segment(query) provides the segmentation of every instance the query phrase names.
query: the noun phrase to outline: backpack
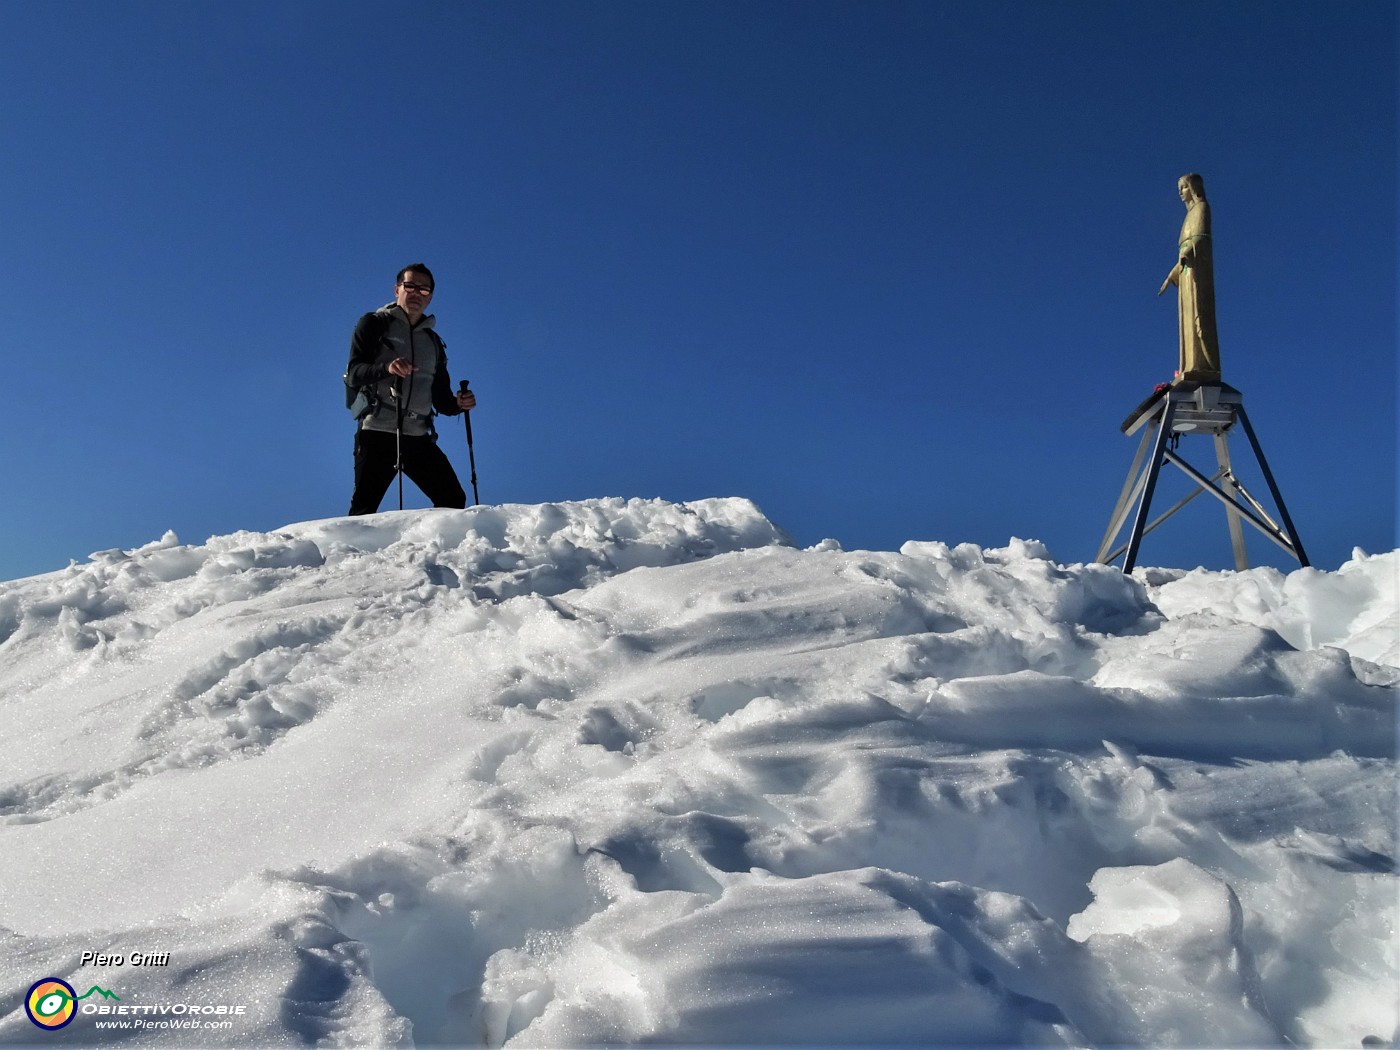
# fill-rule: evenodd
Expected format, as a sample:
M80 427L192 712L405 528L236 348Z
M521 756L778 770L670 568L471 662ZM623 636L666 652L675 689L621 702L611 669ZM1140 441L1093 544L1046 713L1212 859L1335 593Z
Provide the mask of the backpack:
M350 386L348 376L345 378L345 389L346 407L350 412L354 421L358 422L378 408L378 399L371 388L359 388Z
M359 387L351 384L347 370L343 377L345 400L345 406L357 423L378 409L380 401L375 386ZM436 346L438 353L438 369L444 368L445 363L445 343L435 330L429 327L428 332ZM376 312L368 316L374 317L380 326L378 334L366 333L369 338L376 341L382 339L389 326L388 318Z

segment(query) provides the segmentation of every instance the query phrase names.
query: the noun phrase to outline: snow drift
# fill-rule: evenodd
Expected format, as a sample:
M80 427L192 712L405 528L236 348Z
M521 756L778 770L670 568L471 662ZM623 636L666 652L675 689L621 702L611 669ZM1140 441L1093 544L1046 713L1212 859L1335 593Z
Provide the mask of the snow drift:
M607 1044L1382 1046L1397 1038L1396 815L1397 553L1356 557L1338 571L1211 573L1059 565L1034 541L994 550L911 541L897 553L796 548L750 502L732 499L680 504L640 500L391 513L180 544L175 537L0 587L0 1042L153 1045L573 1046ZM62 1032L41 1032L24 1011L29 987L49 975L119 996L85 999ZM167 965L133 965L149 952L170 953ZM209 1023L197 1004L229 1007Z

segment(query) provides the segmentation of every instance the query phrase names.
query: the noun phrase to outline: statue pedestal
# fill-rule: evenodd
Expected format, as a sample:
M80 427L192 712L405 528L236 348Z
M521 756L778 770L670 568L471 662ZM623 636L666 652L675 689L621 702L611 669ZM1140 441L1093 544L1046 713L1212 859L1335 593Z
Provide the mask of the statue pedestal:
M1143 436L1095 560L1106 565L1125 553L1123 572L1132 572L1143 537L1205 491L1224 503L1237 570L1249 568L1241 521L1249 522L1306 567L1309 563L1243 405L1242 393L1225 383L1179 382L1148 397L1122 424L1122 431L1129 436L1143 429ZM1273 499L1280 523L1275 521L1232 472L1227 433L1238 423L1243 428ZM1181 469L1197 486L1192 492L1149 523L1148 514L1162 465L1169 462ZM1218 470L1210 478L1183 459L1176 450L1181 438L1194 435L1210 436L1214 443ZM1114 547L1133 504L1137 505L1130 539ZM1144 467L1150 446L1152 455Z

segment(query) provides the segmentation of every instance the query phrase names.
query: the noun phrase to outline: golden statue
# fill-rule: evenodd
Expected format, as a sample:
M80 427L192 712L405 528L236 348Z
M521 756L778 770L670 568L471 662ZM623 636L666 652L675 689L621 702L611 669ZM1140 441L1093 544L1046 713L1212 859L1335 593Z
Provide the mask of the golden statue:
M1179 236L1178 260L1159 290L1159 297L1171 285L1177 285L1178 291L1180 354L1177 381L1219 382L1221 377L1219 349L1216 329L1210 211L1201 176L1193 173L1182 176L1178 183L1179 194L1188 211Z

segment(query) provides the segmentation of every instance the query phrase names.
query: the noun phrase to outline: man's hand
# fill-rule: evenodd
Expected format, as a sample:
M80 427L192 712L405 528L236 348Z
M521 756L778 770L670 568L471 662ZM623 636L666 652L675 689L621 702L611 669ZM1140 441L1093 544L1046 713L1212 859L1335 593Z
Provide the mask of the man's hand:
M470 389L457 392L456 399L458 407L464 411L469 411L475 407L477 403L475 394Z
M391 361L387 367L387 371L392 375L399 377L406 377L416 370L413 364L407 358L399 358Z

